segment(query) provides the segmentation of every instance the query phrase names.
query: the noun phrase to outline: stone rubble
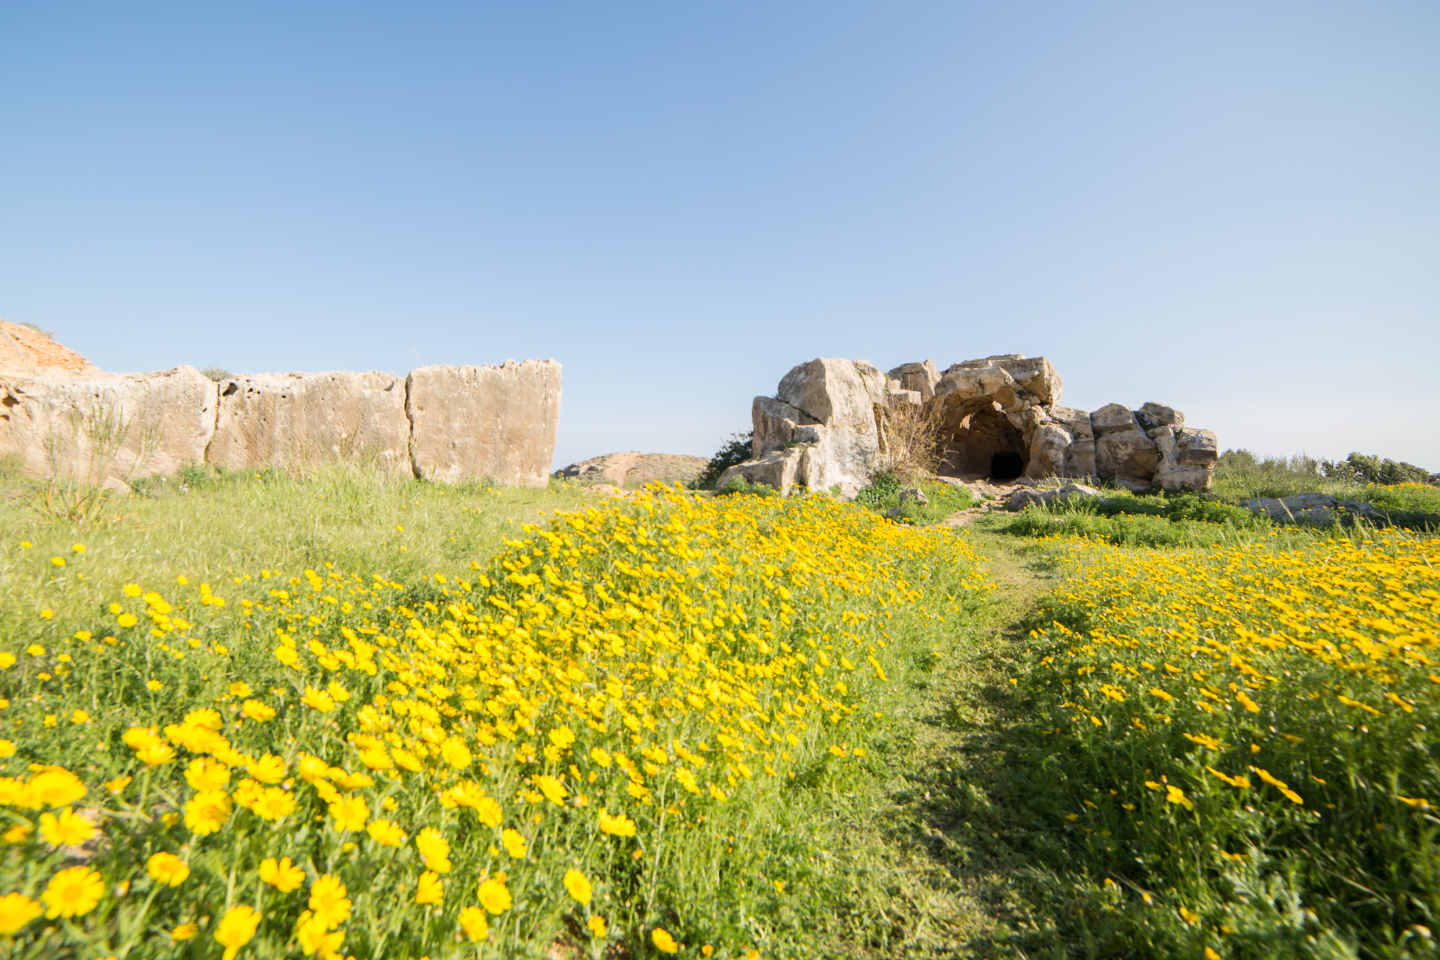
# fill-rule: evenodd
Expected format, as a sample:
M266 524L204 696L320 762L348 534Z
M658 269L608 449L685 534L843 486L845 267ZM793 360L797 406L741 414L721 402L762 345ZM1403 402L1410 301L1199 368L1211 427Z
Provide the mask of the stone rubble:
M1327 524L1344 517L1357 517L1383 525L1389 522L1386 516L1369 504L1362 501L1343 501L1331 495L1313 492L1297 494L1283 498L1259 497L1239 501L1238 505L1247 508L1253 513L1266 515L1275 522L1284 523L1304 522L1320 524Z

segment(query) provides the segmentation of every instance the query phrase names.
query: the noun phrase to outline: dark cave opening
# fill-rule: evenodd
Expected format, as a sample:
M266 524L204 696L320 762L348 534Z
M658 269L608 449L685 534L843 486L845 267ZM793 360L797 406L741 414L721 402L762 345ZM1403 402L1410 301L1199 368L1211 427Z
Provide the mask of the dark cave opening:
M1028 456L1022 432L1003 413L990 409L982 409L965 416L953 429L945 443L942 472L970 480L990 479L1000 482L1009 482L1023 476L1028 466Z
M997 451L992 455L990 467L990 479L997 481L1010 481L1020 477L1026 467L1025 459L1018 453L1009 451Z

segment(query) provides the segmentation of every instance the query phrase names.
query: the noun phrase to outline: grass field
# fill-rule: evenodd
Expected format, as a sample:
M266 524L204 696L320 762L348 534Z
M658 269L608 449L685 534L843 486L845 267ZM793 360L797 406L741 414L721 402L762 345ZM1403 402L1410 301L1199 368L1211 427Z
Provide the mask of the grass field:
M23 957L835 957L1431 957L1440 863L1434 856L1440 783L1430 731L1440 699L1440 550L1424 530L1274 528L1211 498L1134 498L1112 510L991 515L960 531L918 528L928 514L884 520L875 504L669 491L610 501L561 484L541 491L423 485L339 470L302 479L188 472L183 481L153 482L81 526L42 515L35 495L13 481L0 517L0 955ZM1385 490L1408 510L1427 507L1429 490Z

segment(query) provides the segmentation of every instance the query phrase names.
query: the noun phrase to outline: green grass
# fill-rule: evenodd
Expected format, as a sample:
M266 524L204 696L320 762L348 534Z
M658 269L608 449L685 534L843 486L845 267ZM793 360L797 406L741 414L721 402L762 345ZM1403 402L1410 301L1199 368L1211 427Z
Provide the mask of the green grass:
M928 510L877 524L897 491L882 481L851 507L819 497L700 496L706 548L693 562L708 572L687 602L722 630L778 628L780 584L795 594L791 644L808 657L871 645L885 678L853 679L864 710L815 717L778 779L757 778L677 828L637 814L640 836L603 857L569 812L539 804L545 820L529 834L541 877L580 865L597 886L593 910L611 920L608 946L593 946L564 890L510 867L517 907L491 924L507 938L484 956L654 956L649 930L660 924L684 944L681 955L792 957L1203 957L1430 958L1440 879L1433 814L1394 797L1440 799L1433 734L1440 708L1423 669L1395 684L1310 663L1293 648L1241 650L1270 680L1249 690L1264 712L1252 715L1216 680L1231 708L1213 716L1161 663L1218 677L1238 669L1191 635L1234 646L1235 624L1306 638L1335 625L1341 613L1315 605L1297 621L1262 596L1300 605L1290 586L1377 615L1372 600L1435 588L1434 576L1411 564L1402 585L1361 589L1363 562L1337 571L1325 563L1405 533L1279 527L1212 496L1108 496L1101 502L980 517L963 532L906 530L970 505L963 491L932 483ZM235 709L225 685L243 678L284 708L278 731L350 770L341 739L354 713L313 714L299 708L303 687L341 679L360 703L385 687L351 672L283 670L272 654L277 628L342 648L338 630L373 623L417 658L462 613L531 596L524 576L550 563L585 589L534 595L546 613L575 591L602 605L595 583L635 610L638 643L655 624L683 624L686 605L639 573L639 564L662 565L690 508L681 503L655 511L556 482L545 490L438 486L338 468L307 478L191 470L106 502L98 520L80 526L40 516L32 486L8 479L0 509L0 652L19 653L21 665L0 672L6 736L21 746L0 776L22 775L28 761L55 759L95 780L118 774L129 751L117 739L130 722L176 722L191 703ZM345 878L357 906L345 950L475 957L448 934L493 841L412 789L392 792L409 827L433 815L455 843L445 908L421 911L403 899L360 901L394 885L394 863L344 851L319 822L295 830L292 850ZM228 902L224 856L196 841L194 886L213 902L198 940L171 946L167 930L203 914L168 905L128 955L219 957L213 925ZM101 663L83 663L77 632L115 631L110 602L147 607L123 591L132 582L174 601L199 649L136 630ZM808 591L763 569L827 557L815 538L843 538L868 567L842 578L822 562ZM1240 775L1253 762L1305 795L1298 808L1257 780L1243 793L1213 779L1205 765ZM19 861L13 844L0 853L0 896L64 864L62 859ZM1367 487L1369 498L1399 513L1439 506L1426 488ZM604 503L582 549L557 543L572 513ZM524 767L497 753L496 793L510 814ZM111 840L141 858L165 838L138 828ZM63 956L64 925L11 956ZM101 752L77 741L68 714L87 709ZM238 956L281 956L275 927ZM264 909L292 925L303 894ZM687 655L659 644L653 657L678 673ZM1193 812L1144 784L1182 785ZM970 563L983 556L991 590L976 591ZM906 603L881 602L898 582L920 591ZM1184 733L1213 733L1225 749L1201 750ZM1378 718L1335 700L1337 691L1382 711ZM198 601L202 582L227 601L222 609ZM135 916L136 901L118 902L107 923ZM630 803L600 784L594 805ZM1415 704L1413 715L1383 699L1388 688ZM62 649L76 655L69 676L53 660ZM1183 702L1169 705L1146 692L1164 686ZM657 722L670 723L657 690L650 705ZM1124 682L1125 699L1108 699L1102 686ZM1206 586L1242 574L1244 589ZM46 664L21 652L31 643L44 647ZM240 842L237 863L259 855ZM698 735L677 725L663 737ZM534 650L563 665L552 646Z
M873 476L870 483L858 493L855 503L887 516L898 509L898 514L892 518L898 523L919 526L932 525L973 504L973 499L968 488L930 480L921 480L911 485L903 484L892 473L880 472ZM920 488L929 502L923 505L913 500L901 504L900 495L903 490Z
M100 520L81 525L46 518L35 510L38 486L12 479L0 492L0 573L6 588L0 604L0 619L33 617L42 602L74 602L65 615L78 615L128 582L169 582L180 576L217 585L255 576L261 567L297 571L329 563L365 576L409 583L435 573L461 576L473 561L484 561L525 523L599 499L574 486L554 483L547 489L489 487L482 484L450 486L387 479L370 471L335 467L301 480L278 473L217 473L195 468L176 479L144 481L131 496L109 498ZM104 556L103 563L80 560L61 570L33 560L57 556L73 559L71 546L83 541L90 556ZM264 595L259 586L246 580L239 593ZM64 587L64 601L54 601L56 585Z
M220 914L251 902L270 919L240 956L278 957L301 919L304 892L286 898L253 879L260 856L292 855L312 884L321 873L340 877L356 907L344 925L346 948L360 955L476 956L474 947L451 937L459 908L475 904L475 879L506 865L515 906L490 920L498 938L483 956L653 955L651 929L664 926L694 955L708 942L717 956L948 956L973 936L980 913L932 867L916 867L912 823L896 813L896 784L917 772L914 746L936 704L934 679L982 596L962 546L948 535L904 530L827 497L699 499L702 520L679 541L692 507L608 501L604 510L584 512L583 491L441 487L336 469L306 479L193 471L106 504L100 520L81 526L38 518L25 486L15 486L0 515L0 654L0 695L12 757L0 759L0 776L26 776L30 762L59 763L90 786L84 802L105 828L103 854L81 860L128 890L72 922L34 921L10 955L216 956ZM523 864L495 851L499 832L477 828L474 814L441 808L432 792L455 781L443 762L404 780L384 774L358 792L413 834L424 824L438 825L453 843L443 909L414 905L415 850L377 851L363 835L348 845L308 786L293 785L304 815L274 827L239 809L212 839L190 834L186 759L146 772L119 737L134 726L178 724L194 708L214 709L237 750L280 754L294 771L301 750L352 772L362 770L347 739L377 730L363 713L428 677L453 689L419 697L464 718L459 698L491 671L456 656L460 630L514 630L488 615L526 612L526 640L491 647L544 707L532 741L514 713L518 739L486 753L486 782L532 850ZM713 753L701 772L730 798L690 797L647 769L658 804L638 805L615 767L594 761L589 743L629 752L687 743L704 754L760 728L686 720L668 691L647 692L649 678L684 677L687 697L741 706L713 682L766 681L781 654L794 690L751 686L773 730L754 752ZM624 637L641 652L641 664L614 664L584 685L586 698L616 680L638 699L604 714L605 740L577 717L568 721L592 787L551 756L556 711L582 704L527 673L538 662L573 680ZM68 858L30 833L0 850L0 891L37 897ZM537 764L592 796L583 808L526 800ZM181 855L194 873L173 895L145 877L144 862L158 849ZM676 557L697 564L693 590L678 597L644 571ZM640 829L631 843L596 836L593 815L598 807L630 813ZM674 649L649 624L703 624L713 646ZM596 884L593 910L578 908L558 879L576 865ZM575 635L559 633L552 616L582 607L608 613ZM503 670L481 715L511 716ZM251 696L280 712L271 722L245 720L235 712ZM37 814L0 807L10 825L34 829ZM367 646L382 669L377 677L350 666ZM583 921L603 912L606 937L592 942ZM110 799L98 787L122 775L135 778ZM194 922L201 934L189 947L171 935ZM566 586L550 589L553 564Z
M1338 499L1365 502L1386 513L1394 524L1418 529L1440 526L1440 486L1421 483L1380 484L1356 482L1353 472L1338 470L1343 465L1321 464L1305 456L1257 459L1244 451L1227 451L1216 465L1211 494L1218 499L1232 503L1255 497L1281 498L1297 494L1315 492L1334 496Z

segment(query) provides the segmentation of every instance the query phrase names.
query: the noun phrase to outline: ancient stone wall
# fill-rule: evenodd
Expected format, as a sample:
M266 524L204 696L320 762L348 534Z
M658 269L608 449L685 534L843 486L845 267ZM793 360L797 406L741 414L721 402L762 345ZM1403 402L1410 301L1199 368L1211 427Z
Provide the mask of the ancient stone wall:
M154 474L172 474L185 464L208 464L229 469L279 468L289 471L334 461L369 463L390 474L447 482L488 479L506 485L545 486L553 456L560 402L561 366L553 360L494 366L424 367L401 379L388 373L269 374L229 378L215 383L188 365L151 374L103 374L91 368L85 372L0 373L0 456L14 459L24 477L67 477L98 484Z

